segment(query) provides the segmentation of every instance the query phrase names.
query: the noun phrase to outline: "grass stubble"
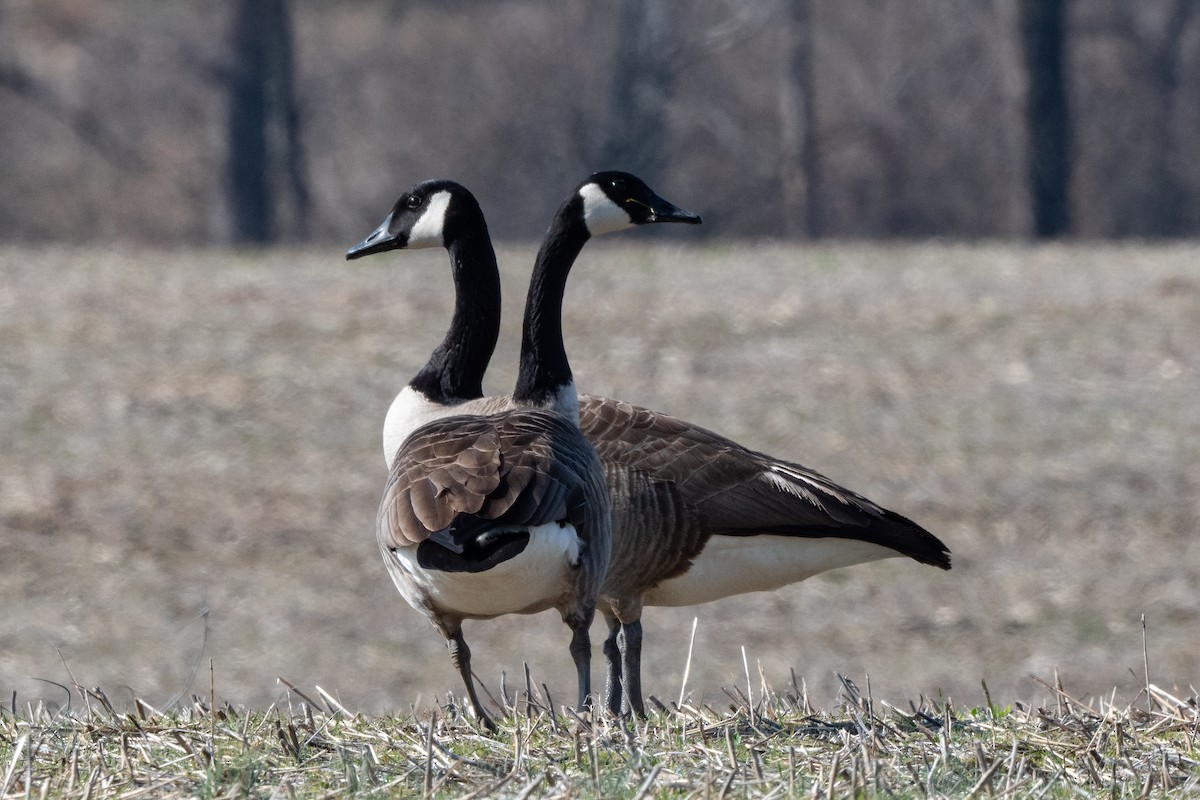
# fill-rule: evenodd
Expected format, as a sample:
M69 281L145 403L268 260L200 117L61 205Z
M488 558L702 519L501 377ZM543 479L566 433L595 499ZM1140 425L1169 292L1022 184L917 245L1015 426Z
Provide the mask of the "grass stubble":
M525 672L524 688L510 693L503 676L495 693L485 686L486 696L501 709L495 736L482 732L453 693L439 699L435 709L387 716L353 713L319 685L308 692L280 677L286 699L261 711L218 701L211 660L209 695L158 710L136 697L122 709L100 688L64 687L75 699L59 710L40 703L21 707L15 693L0 715L0 798L224 797L634 797L722 798L729 797L1188 797L1200 792L1200 699L1193 688L1183 699L1147 681L1132 702L1119 704L1115 695L1084 700L1071 696L1055 672L1051 682L1032 676L1049 698L1037 704L997 705L982 682L983 705L961 706L949 698L920 698L902 707L872 696L869 676L862 689L849 677L837 675L842 688L835 709L816 709L795 673L781 691L771 686L759 667L756 686L746 661L746 686L723 687L728 703L695 703L681 685L682 702L665 703L651 695L648 719L621 720L554 705L548 689Z

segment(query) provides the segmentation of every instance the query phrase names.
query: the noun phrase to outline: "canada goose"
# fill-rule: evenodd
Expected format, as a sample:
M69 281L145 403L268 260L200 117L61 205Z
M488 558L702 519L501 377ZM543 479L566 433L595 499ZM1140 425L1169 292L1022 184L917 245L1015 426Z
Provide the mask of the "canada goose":
M580 426L603 460L612 503L613 559L598 603L610 630L604 646L607 665L606 696L610 710L644 714L640 685L641 608L645 605L688 605L746 592L777 588L829 569L902 555L945 569L950 567L949 551L937 538L910 521L800 465L756 453L710 431L663 414L606 398L586 396L579 398ZM591 192L594 208L606 208L599 196L611 197L611 179L624 186L645 184L632 176L601 172L584 183L559 210L539 253L524 318L558 319L566 276L587 238L601 228L579 220L584 188ZM495 254L473 234L469 254L447 237L445 245L487 276L478 283L488 287L495 278ZM438 394L435 388L405 405L428 413L453 413L462 395ZM551 271L556 298L543 294L546 309L538 307L532 286L552 283L538 274ZM640 222L631 212L626 220L610 211L606 231ZM455 263L457 291L472 289L458 281L459 267ZM481 382L482 372L472 375L471 386Z
M488 619L511 613L529 614L555 607L572 633L570 652L577 669L579 709L586 707L590 698L590 633L597 597L610 559L610 522L608 497L601 464L575 423L555 413L531 408L521 408L487 416L455 415L434 420L418 428L398 449L380 506L376 537L387 569L403 598L437 628L447 641L450 656L463 681L476 716L490 731L497 729L480 702L472 680L470 651L461 633L463 619Z
M572 631L570 651L576 666L580 709L590 697L590 626L610 555L610 524L608 495L599 459L578 428L577 406L572 400L569 417L536 406L572 379L564 351L550 367L518 385L514 395L473 413L459 403L451 415L424 415L395 451L377 521L377 540L387 569L403 597L442 633L476 715L487 728L496 730L474 691L469 651L462 634L462 621L556 608ZM474 215L475 229L468 223L466 239L481 231L486 250L491 250L482 216L473 200L451 204L452 194L466 191L448 182L423 183L399 200L384 225L346 254L350 257L443 239L442 230L453 231L462 215ZM456 306L450 333L412 384L435 387L440 396L481 395L479 376L469 379L469 366L479 358L469 347L483 349L480 376L494 345L498 306L476 318L475 297L470 294ZM475 320L483 319L481 335L471 334ZM488 295L486 283L477 294Z

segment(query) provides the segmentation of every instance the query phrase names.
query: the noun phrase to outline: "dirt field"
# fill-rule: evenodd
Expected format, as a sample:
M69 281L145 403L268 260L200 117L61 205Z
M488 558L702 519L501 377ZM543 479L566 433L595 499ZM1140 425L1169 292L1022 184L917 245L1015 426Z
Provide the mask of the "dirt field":
M1060 677L1072 692L1135 694L1144 673L1140 614L1148 620L1150 678L1164 687L1200 684L1200 248L947 246L943 245L791 247L671 243L640 237L588 246L568 288L567 343L581 387L677 414L760 449L805 463L927 526L951 546L956 566L949 574L898 559L826 574L774 594L746 596L692 609L649 609L646 616L646 690L668 701L677 698L693 616L699 624L689 690L718 703L725 683L744 684L742 646L753 670L782 685L793 667L818 704L836 696L836 669L894 703L942 692L963 703L982 703L981 678L999 703L1048 696L1029 676ZM458 687L439 636L395 593L376 553L372 526L384 475L379 433L387 404L443 335L452 291L442 251L383 256L347 265L337 249L263 254L6 248L0 250L0 686L4 700L64 702L69 669L80 683L161 705L180 693L208 692L210 657L220 697L261 707L284 696L277 675L303 688L319 684L352 709L402 710ZM467 625L477 670L494 693L502 669L517 684L524 659L564 702L573 683L565 628L550 614ZM500 247L506 282L506 330L487 389L507 392L514 376L516 331L532 247Z

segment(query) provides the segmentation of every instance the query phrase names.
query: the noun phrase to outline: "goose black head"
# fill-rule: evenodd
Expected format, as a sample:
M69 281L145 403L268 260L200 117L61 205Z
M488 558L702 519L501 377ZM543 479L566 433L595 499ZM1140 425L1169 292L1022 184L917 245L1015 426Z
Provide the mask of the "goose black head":
M699 215L679 208L659 196L640 179L631 174L618 171L606 171L593 174L576 191L582 202L582 217L589 234L593 236L645 224L669 222L700 224L702 220Z
M391 212L378 228L346 252L347 260L398 249L412 249L449 246L457 231L472 222L478 225L485 225L482 213L473 195L461 185L449 180L433 180L419 183L397 200Z

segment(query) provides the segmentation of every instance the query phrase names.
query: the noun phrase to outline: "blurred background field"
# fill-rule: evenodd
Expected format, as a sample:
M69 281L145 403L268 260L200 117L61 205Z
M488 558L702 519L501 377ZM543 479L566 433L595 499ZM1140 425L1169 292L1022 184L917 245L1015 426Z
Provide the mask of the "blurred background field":
M1200 362L1200 4L1187 0L987 0L696 0L358 2L0 0L0 697L65 703L69 668L82 684L159 703L206 688L209 657L223 697L261 707L282 695L275 677L328 689L356 710L404 709L457 686L439 637L401 602L377 559L372 528L384 476L379 434L386 406L445 331L452 294L443 252L423 252L344 264L343 250L376 226L396 197L419 179L453 177L478 195L499 246L505 281L505 332L486 389L507 392L514 380L516 329L536 242L568 189L599 168L633 170L669 200L705 216L699 229L638 231L589 245L567 292L567 341L582 387L675 414L773 454L797 460L919 521L950 544L956 565L949 574L895 560L824 575L776 593L646 614L647 691L677 697L693 618L699 619L690 688L719 702L721 685L744 682L742 653L776 685L794 668L819 704L835 697L837 669L895 700L940 692L981 703L981 678L997 700L1036 699L1056 666L1070 691L1136 693L1144 678L1141 614L1147 615L1151 680L1187 688L1200 675ZM502 670L517 684L523 659L554 689L570 671L563 626L549 615L468 626L477 669L493 691Z
M793 668L819 705L836 697L835 671L870 680L876 696L898 701L923 693L982 703L981 678L999 703L1044 696L1030 674L1049 679L1057 667L1071 692L1136 694L1143 678L1140 614L1148 621L1151 679L1164 687L1193 685L1200 670L1200 539L1200 419L1195 342L1200 341L1200 249L1193 245L783 245L658 243L641 233L588 246L570 282L566 307L567 340L581 387L680 415L761 450L800 461L919 521L950 544L956 564L949 574L898 559L822 575L779 592L734 598L694 609L648 609L646 691L669 701L679 692L692 618L700 617L689 689L719 703L723 684L744 684L741 646L772 684L785 685ZM372 534L384 473L378 433L386 406L440 338L450 313L451 287L443 251L401 253L346 265L338 249L164 250L9 246L0 250L0 494L0 686L7 700L65 702L66 664L82 684L159 703L194 690L206 696L211 657L219 696L260 707L282 696L278 675L303 688L319 684L355 710L402 710L458 687L439 636L401 601L381 566ZM571 693L566 630L552 613L467 625L477 670L494 693L502 669L517 686L523 661L562 699ZM534 248L505 245L499 251L505 282L505 330L485 389L506 392L514 377L518 316Z

